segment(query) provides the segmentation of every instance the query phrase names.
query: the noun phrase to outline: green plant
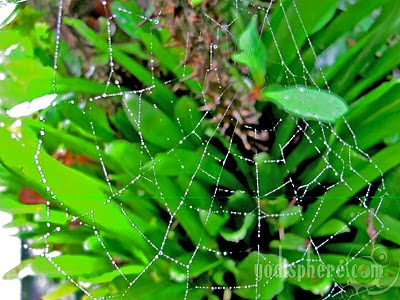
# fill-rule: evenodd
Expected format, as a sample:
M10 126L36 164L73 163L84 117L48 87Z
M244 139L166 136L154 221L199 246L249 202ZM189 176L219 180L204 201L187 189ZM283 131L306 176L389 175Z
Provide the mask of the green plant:
M285 272L271 278L257 278L255 270L268 264L293 263L320 268L327 264L338 267L350 256L349 266L368 266L377 249L391 259L384 269L382 288L393 287L383 296L398 297L399 210L397 203L400 156L399 131L400 83L391 72L399 65L398 46L400 1L360 1L355 2L302 0L265 3L222 1L214 6L206 1L194 1L189 6L168 1L165 16L153 12L154 6L142 7L139 1L115 1L108 7L113 17L92 19L64 17L65 35L76 42L55 44L53 34L43 15L26 5L13 22L0 30L1 72L4 76L0 89L3 111L0 115L0 183L7 187L0 200L0 209L13 214L14 218L10 226L19 228L19 235L30 249L42 249L42 255L30 258L5 275L7 279L29 274L43 274L60 284L43 299L57 299L75 292L84 299L107 297L134 299L146 299L174 297L196 299L262 298L294 299L302 290L325 296L336 294L342 284L348 292L358 285L373 289L375 281L361 282L356 277L344 278L335 273L323 276L294 278ZM190 29L201 34L217 30L218 45L204 37L204 45L190 37ZM23 117L12 118L21 101L30 100L31 113ZM194 19L193 23L176 18L172 28L168 22L178 7ZM49 104L34 110L34 100L49 98ZM216 22L219 14L226 20L234 20L231 25ZM92 65L97 68L89 76L83 75ZM242 120L249 116L257 120L253 123ZM201 15L207 20L200 24L196 17ZM207 58L206 72L200 73ZM54 69L53 56L58 57ZM214 71L216 80L209 79Z

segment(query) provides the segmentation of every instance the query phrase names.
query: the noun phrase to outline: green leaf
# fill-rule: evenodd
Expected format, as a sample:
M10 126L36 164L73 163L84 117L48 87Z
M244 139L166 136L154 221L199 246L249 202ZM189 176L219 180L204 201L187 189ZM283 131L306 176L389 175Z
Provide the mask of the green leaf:
M189 78L192 72L190 65L186 64L183 66L181 62L184 53L183 49L179 49L180 56L173 52L173 48L169 47L165 47L161 37L159 38L157 34L151 33L151 21L137 26L143 21L142 16L146 15L136 2L117 1L113 1L111 8L115 20L119 27L130 36L135 39L139 39L144 45L148 52L153 54L160 61L158 62L178 78L186 78L182 83L186 85L193 93L199 93L203 90L201 84L197 81ZM168 30L168 40L172 38ZM128 11L132 13L127 13Z
M110 121L114 126L117 130L117 131L121 133L123 139L124 139L130 142L137 142L141 141L137 133L129 121L123 109L121 108L117 110L115 114L109 116Z
M285 175L285 171L275 162L270 162L274 159L267 153L263 152L258 154L254 156L254 160L257 164L257 169L253 167L253 175L255 179L257 171L260 178L268 178L268 180L259 180L259 190L260 196L267 195L272 197L271 192L280 186L281 186ZM278 191L282 193L282 190Z
M150 168L154 166L155 170L158 175L177 176L181 174L185 174L191 176L197 171L196 177L202 181L211 184L216 184L219 179L219 186L224 186L233 189L238 189L243 188L242 184L237 179L234 175L221 166L215 159L207 155L202 156L202 151L195 152L183 149L176 149L170 153L161 153L156 155L154 161L150 162L147 167ZM198 169L200 165L200 169Z
M67 275L76 277L93 274L100 274L113 269L112 265L108 259L84 255L64 255L52 258L53 262L57 265L53 265L46 257L36 257L32 259L26 259L18 266L7 272L4 276L5 279L12 279L23 278L30 275L45 275L51 278L66 278L60 270L64 271ZM62 269L58 270L56 266L60 267Z
M138 132L140 131L146 141L150 142L164 149L171 149L179 145L179 141L183 141L183 135L176 123L171 120L165 113L148 102L135 95L128 95L124 97L125 111L128 118L133 126Z
M332 79L331 88L341 94L345 92L349 88L356 83L357 75L368 66L373 59L375 54L382 46L386 44L388 38L400 29L400 21L398 17L398 13L399 3L396 1L386 1L379 17L375 22L373 27L358 41L355 46L351 48L342 56L337 60L333 66L329 68L320 81L322 82L326 80L331 81Z
M288 199L284 197L278 197L274 199L268 199L262 200L261 205L261 210L265 212L267 214L278 214L282 211L288 207L289 203Z
M256 221L256 217L254 215L248 214L244 217L242 226L238 230L234 231L230 229L226 228L223 228L220 233L223 238L228 241L232 242L236 242L236 243L244 239L251 231L254 226Z
M72 283L70 282L68 282L59 286L54 290L53 290L40 298L43 300L58 300L64 298L64 297L69 295L72 293L76 292L78 289L78 287Z
M105 145L105 153L118 167L119 171L128 173L132 177L136 176L140 173L140 169L149 159L148 155L144 154L140 144L133 144L128 142L124 140L117 140ZM125 160L121 161L122 156Z
M52 210L50 214L47 217L47 213L44 209L34 214L34 221L39 223L43 223L47 222L58 225L65 225L71 218L72 217L67 217L65 212L54 210Z
M209 211L210 203L211 196L207 185L205 185L201 182L196 179L192 180L192 176L187 176L181 173L177 179L177 183L182 191L186 191L188 186L191 186L187 193L187 198L190 202L190 206L191 205L199 209L205 210Z
M170 103L174 103L177 99L170 89L162 82L156 78L154 78L150 71L121 51L117 47L113 47L113 58L143 83L149 87L154 86L153 93L150 94L155 103L168 114L172 114L173 107ZM107 54L109 46L107 41L99 39L97 33L91 29L81 20L64 18L64 23L71 26L76 30L84 37L88 40L99 50Z
M19 31L6 28L7 29L2 29L0 32L0 48L1 50L5 50L11 46L14 45L18 45L18 47L20 47L21 52L18 51L18 57L32 57L33 55L33 47L31 39L28 37L23 37ZM18 49L13 49L15 50L8 54L12 57L13 53L13 52Z
M369 207L374 208L375 210L379 208L379 212L387 214L396 219L400 219L400 202L395 200L400 199L400 187L398 183L400 182L400 167L396 167L389 172L384 175L384 182L385 188L383 188L382 183L380 187L382 191L380 193L379 189L372 199ZM384 201L381 201L381 197L384 193L388 193L387 194Z
M246 29L242 34L239 39L239 43L238 45L241 52L233 56L234 60L239 63L244 64L249 68L249 71L256 85L260 87L264 86L264 79L266 74L267 60L267 52L262 42L257 30L257 18L253 17L251 21L248 25Z
M400 132L400 125L398 121L398 118L400 114L400 84L394 82L383 85L381 91L383 91L389 88L389 90L379 97L368 97L368 95L355 102L348 116L348 121L356 136L358 145L362 149L367 149L382 141L391 134L395 132ZM347 130L347 141L351 141L353 137ZM346 125L341 123L342 129L346 130Z
M302 208L301 206L294 205L296 206L289 207L282 211L281 214L282 214L279 218L279 223L283 228L287 228L297 223L301 220L301 216Z
M142 26L138 26L143 18L140 18L146 14L141 7L140 7L136 1L131 1L127 2L122 0L116 0L111 4L111 8L112 12L116 17L115 18L118 25L125 33L133 38L139 38L142 31L148 30L151 25L146 24L142 24Z
M83 296L82 295L80 300L92 300L93 298L97 298L97 299L106 297L107 296L111 296L115 299L121 299L116 296L120 294L119 293L118 289L115 284L111 283L109 284L101 284L90 291L90 296L89 296L85 294Z
M292 285L286 283L282 292L278 294L276 299L279 300L295 300L295 294L294 289Z
M190 265L190 277L197 277L204 273L213 269L225 261L217 258L214 253L206 252L200 252L193 258L191 252L186 252L184 255L177 258L178 260L186 263L193 259L193 264ZM186 269L180 267L184 275L188 274L187 273ZM186 275L185 277L184 276L186 282Z
M283 239L281 240L275 240L270 243L270 247L273 248L279 248L289 250L293 250L301 252L304 252L306 249L306 244L307 240L303 237L290 233L285 233Z
M202 4L204 1L205 0L189 0L189 4L194 7L195 6Z
M303 236L307 236L307 227L313 222L310 231L311 233L318 229L321 225L339 209L350 200L352 196L356 195L360 191L367 186L367 182L372 182L380 177L381 173L375 166L374 164L369 164L362 169L357 171L363 178L356 174L348 178L347 181L351 183L351 191L343 182L337 185L328 191L325 195L321 197L315 202L308 206L307 210L303 213L304 221L297 226L292 228L292 231L297 233ZM399 143L382 150L372 157L372 161L377 164L382 172L386 172L400 164L400 145ZM324 201L324 205L320 204ZM391 159L387 159L389 156Z
M81 281L86 282L93 284L105 283L113 281L116 278L121 276L121 271L125 276L132 275L136 275L140 273L144 270L146 266L144 265L126 265L128 266L123 266L118 269L120 270L115 270L101 274L101 275L95 277L91 277L81 278Z
M363 80L357 80L357 83L346 93L345 98L350 100L354 99L359 96L362 92L375 83L395 68L400 65L400 57L398 54L400 51L400 43L397 43L384 52L382 56L378 59L374 63L363 76Z
M230 140L226 139L223 135L219 135L214 136L224 145L225 149L229 149L229 151L235 160L235 161L237 165L237 171L242 172L245 177L246 177L247 183L250 187L251 189L255 189L256 187L256 182L254 178L252 173L252 169L248 162L242 159L242 154L238 147L239 146L234 143L230 143ZM247 185L244 182L243 185ZM221 158L222 160L225 158ZM212 147L209 148L212 149Z
M275 136L275 140L271 150L273 159L278 159L282 156L281 150L285 145L292 137L296 128L297 124L297 119L292 116L288 115L287 115L283 117L283 121L281 122L277 128Z
M318 32L318 36L313 41L315 51L319 51L320 49L324 49L335 42L338 38L349 32L361 21L370 14L373 10L378 9L386 1L378 0L371 0L369 1L358 1L354 3L332 20L324 30Z
M316 33L315 38L313 37L312 43L313 47L308 48L302 55L307 67L312 67L315 63L316 58L315 54L319 55L323 51L333 45L341 37L345 38L361 21L371 15L372 11L379 9L385 1L379 0L371 0L369 1L358 1L349 6L336 17L325 27L323 29ZM296 59L293 63L297 66L299 70L303 70L302 62Z
M0 86L0 95L5 102L9 109L17 103L25 100L29 100L40 97L51 92L52 88L51 80L53 75L53 68L43 66L40 61L32 58L21 58L21 59L10 61L6 66L7 74L6 72L5 77Z
M165 207L165 203L168 203L169 208L174 212L179 205L181 207L176 216L176 218L185 230L186 233L196 245L202 238L202 244L210 248L216 248L216 243L215 239L210 237L207 233L204 232L204 227L200 220L198 212L190 208L189 205L180 205L181 201L183 201L187 204L192 200L181 197L189 186L187 185L182 188L171 178L157 174L157 185L146 180L141 181L146 190L157 202L161 207ZM155 178L150 176L152 173L148 173L149 177L155 181ZM160 222L160 226L165 226L165 223Z
M398 81L392 81L383 84L360 99L352 104L349 112L346 116L346 122L343 120L338 121L335 127L336 134L343 140L352 146L354 143L354 136L356 136L358 147L365 151L381 142L387 137L394 132L400 132L400 125L398 118L400 111L400 85ZM317 154L317 151L312 147L317 146L322 151L326 152L327 150L321 142L322 138L320 129L313 127L314 133L314 143L310 144L305 138L287 159L287 164L290 165L299 163L305 159ZM342 152L343 143L332 133L329 139L331 151L329 158L330 163L334 169L339 170L342 168L342 162L331 152ZM320 158L305 169L301 177L303 183L309 182L325 168L326 163L323 158ZM353 162L353 167L357 167L356 162L361 161L357 152L352 151L348 154L343 154L340 156L351 155ZM351 170L345 170L345 176L351 176ZM348 129L348 123L353 131L351 133ZM316 137L315 133L319 134Z
M393 218L386 214L378 213L377 217L379 218L382 224L379 222L375 216L372 217L373 225L376 231L382 230L380 236L387 240L400 245L400 237L397 233L399 232L400 228L400 221ZM369 214L369 209L368 209L353 205L349 205L344 208L338 212L338 215L343 221L348 222L352 221L357 215L361 215L352 223L358 228L366 232L367 230ZM384 226L383 228L382 223Z
M46 66L37 58L28 57L30 49L22 48L24 39L21 39L20 43L5 59L4 67L5 69L4 73L5 77L0 86L0 95L5 103L6 108L10 108L20 102L30 100L41 97L45 95L53 93L53 88L52 81L54 72L53 68ZM57 73L56 88L59 93L75 92L91 94L98 94L106 89L106 84L92 81L84 78L76 78L62 77ZM116 93L120 91L114 84L109 86L108 93ZM15 53L13 53L18 51L22 52L20 56L16 57Z
M118 207L104 205L110 192L106 184L68 167L62 164L47 154L43 148L38 157L43 174L46 175L47 183L43 184L41 176L37 169L34 158L37 152L38 145L38 141L32 132L27 127L23 126L16 129L10 129L8 126L0 127L0 139L3 144L0 153L0 163L22 180L33 189L45 197L50 197L46 186L48 185L56 196L51 202L58 204L63 203L64 207L68 207L72 213L78 216L82 216L82 221L95 222L99 228L103 228L107 231L115 235L120 239L125 241L129 240L140 247L149 249L149 245L142 238L140 234L136 231ZM11 132L8 130L19 130L22 137L18 140L11 138ZM93 218L87 213L92 212Z
M75 246L82 247L84 240L87 236L88 233L84 233L70 230L63 226L62 230L50 235L46 240L43 239L43 235L32 237L32 242L28 244L32 248L45 248L46 244L53 245L57 245L68 246L72 245Z
M66 42L62 40L60 43L59 52L61 53L59 54L63 61L70 74L75 77L81 77L82 75L82 67L81 60L77 53L77 52L71 50Z
M319 295L325 295L330 289L332 285L332 280L329 276L318 278L314 278L305 276L300 279L300 280L295 279L291 279L287 281L289 282L300 287L301 287L301 289L310 291L314 294Z
M45 143L52 144L61 144L69 150L75 154L80 154L88 156L94 160L98 160L98 152L96 149L95 144L88 141L79 137L57 129L53 127L46 123L41 122L38 120L27 119L23 121L27 125L38 135L43 127L46 133L42 138Z
M96 137L102 139L106 141L111 141L116 139L115 133L111 128L108 119L108 117L104 108L89 102L87 103L84 111L87 115L87 118L83 118L79 115L83 111L76 105L66 105L65 108L73 108L72 113L68 113L68 109L65 113L67 118L78 123L83 128L88 132L92 131L92 125L96 133ZM82 111L76 111L80 109Z
M156 281L151 276L147 275L141 277L139 282L131 287L125 297L116 298L120 300L127 299L154 300L155 299L183 299L185 295L186 287L186 282L182 282L178 283L176 281L168 280L162 280ZM187 299L203 299L207 293L208 295L210 291L199 289L194 289L190 291Z
M201 211L199 212L200 216L200 219L208 233L212 236L217 236L220 232L221 229L229 219L229 214L217 215L219 214L211 213L208 218L207 220L208 212L209 211Z
M179 119L179 123L184 133L188 135L194 132L203 139L204 137L204 133L202 121L202 113L200 112L199 105L193 98L187 97L183 97L177 101L174 108L175 118ZM197 144L201 143L200 139L194 136L190 139L194 139Z
M268 88L263 91L264 101L269 100L277 104L290 114L301 117L308 120L315 120L323 122L334 122L345 114L348 110L347 104L345 102L342 98L332 93L314 88L302 86L298 86L296 87L291 87L283 89L272 88Z
M293 61L298 60L298 51L302 49L303 45L307 42L307 38L323 28L332 18L336 12L338 0L298 0L294 1L280 1L269 18L266 18L267 26L271 26L270 30L264 30L263 40L268 50L268 56L269 60L268 73L269 77L271 76L273 81L277 80L285 80L284 74L287 70L281 64L283 58L285 65L290 65Z
M6 193L0 193L0 210L6 212L10 213L14 215L21 214L32 214L36 213L40 211L44 211L47 207L43 204L36 204L26 205L19 202L16 196L17 195Z
M340 220L333 218L334 219L330 219L325 223L318 228L311 236L316 237L329 236L334 234L350 232L350 228L348 227L346 223L345 223Z
M371 259L371 254L362 257L358 256L350 257L345 255L329 254L321 254L320 256L310 253L307 254L307 259L304 259L304 253L289 251L283 254L289 262L301 260L289 268L289 277L288 282L304 289L312 291L318 294L324 295L331 289L333 281L339 284L344 284L354 286L358 286L363 283L367 287L376 287L377 280L380 287L395 286L400 285L398 265L393 267L385 264L381 264L373 259Z
M234 293L246 299L255 299L260 297L260 299L271 299L282 291L286 280L287 274L285 269L286 259L273 254L267 254L252 252L239 264L235 275L236 279L236 284L239 286L254 286L257 281L258 288L253 287L240 289L235 289Z

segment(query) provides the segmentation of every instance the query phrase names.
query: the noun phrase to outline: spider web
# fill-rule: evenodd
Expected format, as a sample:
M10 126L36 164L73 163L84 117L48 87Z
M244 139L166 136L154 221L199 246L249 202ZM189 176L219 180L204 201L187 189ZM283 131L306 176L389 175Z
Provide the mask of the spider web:
M132 231L136 231L152 250L152 258L133 280L124 273L112 256L103 239L95 222L80 222L92 231L111 263L126 282L126 288L118 295L105 296L99 299L124 298L132 287L162 259L182 268L185 273L186 288L181 298L188 299L193 291L201 289L216 291L222 290L255 289L254 299L263 298L259 291L279 274L275 274L262 285L256 279L253 284L241 286L202 285L191 281L191 268L198 255L202 252L217 256L230 256L238 252L234 248L229 251L209 248L203 243L208 223L213 214L239 217L254 216L257 220L255 241L257 256L257 266L268 260L261 250L263 235L263 219L299 215L304 223L302 210L288 214L267 214L261 208L261 200L289 188L293 193L294 205L302 208L303 201L308 198L309 193L315 186L322 185L320 181L324 174L331 170L337 178L337 182L325 187L326 192L343 182L351 189L346 180L348 171L366 182L368 187L364 195L357 198L365 210L355 216L347 225L352 225L361 215L372 214L383 226L350 260L354 260L380 233L384 226L376 215L386 194L382 171L358 145L356 136L345 119L342 119L353 139L352 145L341 138L332 124L317 123L326 149L321 150L316 143L311 126L307 120L295 118L287 114L279 119L269 131L275 131L283 122L284 117L289 117L296 123L295 132L285 144L279 145L281 156L277 159L258 160L242 156L232 149L236 142L235 135L236 130L241 124L241 118L231 119L234 129L227 137L226 153L221 157L216 157L210 149L212 141L222 129L224 120L230 113L237 93L227 99L227 91L233 89L232 85L224 86L220 78L222 74L227 73L230 66L217 66L213 63L225 50L219 45L227 40L228 45L236 44L238 38L229 29L238 19L218 21L199 7L193 9L201 16L201 23L217 31L215 40L209 41L197 32L187 32L187 44L182 77L166 81L162 84L170 88L177 82L184 83L188 80L187 61L192 54L190 50L190 40L194 38L207 49L209 62L205 64L201 99L204 103L201 120L194 127L192 132L187 134L182 130L182 137L176 145L167 151L165 157L175 156L178 148L192 138L201 141L201 159L186 186L177 205L172 205L169 196L164 194L159 185L156 165L161 164L161 159L155 158L142 135L141 112L144 98L154 92L157 80L155 58L150 50L150 68L153 84L140 90L130 91L123 90L115 75L113 50L112 29L115 16L107 16L108 70L107 88L93 97L82 101L93 102L119 98L131 117L136 122L142 153L150 159L152 167L140 173L126 185L116 189L101 150L103 146L97 139L96 127L89 110L88 114L82 112L88 119L96 145L98 157L109 191L108 199L104 202L104 206L114 206L132 224ZM264 17L259 31L260 37L265 31L271 34L288 86L309 85L319 88L311 71L307 69L282 2L262 2L262 5L255 1L234 0L236 15L242 12L252 15L262 13ZM299 134L314 148L325 164L323 169L307 183L298 186L287 168L288 175L284 183L266 194L261 194L260 183L268 179L259 175L259 168L263 165L287 165L287 150ZM164 235L161 241L154 241L146 235L128 212L131 208L119 199L140 180L145 180L152 183L157 189L158 196L164 204L163 208L168 215ZM232 157L254 168L256 176L256 186L251 196L256 202L256 208L248 211L238 211L229 209L218 201L219 193L233 194L242 191L232 190L220 184L223 171ZM185 260L174 259L174 253L167 253L168 237L173 230L178 213L185 207L203 214L205 218L202 233L189 258ZM273 9L281 10L290 33L292 41L297 51L297 59L303 70L303 74L295 74L286 62L277 39L270 22L270 14ZM352 167L350 151L354 151L365 158L381 172L381 184L379 188L381 199L375 212L368 207L367 199L371 196L372 184ZM47 222L48 232L41 238L45 241L46 247L41 255L49 260L60 273L90 298L97 299L86 285L77 281L60 267L54 260L48 239L61 231L60 227L52 228L51 224ZM339 235L345 228L328 237L322 242L316 243L311 236L311 230L320 210L319 207L312 221L306 225L309 242L301 258L287 264L293 266L309 259L307 255L311 252L317 255L319 263L325 264L319 250ZM208 207L196 207L189 195L199 174L206 175L213 183ZM54 64L53 91L57 94L57 82L56 73L58 65L61 36L61 26L63 22L63 0L58 1ZM163 20L166 1L159 1L159 10L155 17L137 16L152 24L149 34L156 30ZM208 91L205 86L209 82L215 83L220 91L215 107L210 108L206 100ZM40 138L35 158L44 186L47 182L45 169L40 160L40 155L44 142ZM208 173L202 165L207 156L219 163L220 169L217 176ZM323 297L330 298L346 292L344 288L332 278L333 285ZM293 1L295 10L310 47L318 65L318 59L295 1ZM200 137L196 131L203 123L211 121L214 129L205 137ZM137 113L131 111L125 100L127 95L137 95ZM330 146L329 137L333 136L342 146L341 152L335 152ZM338 170L328 161L333 154L342 164L342 169ZM263 134L255 126L247 125L247 129L253 132L255 138ZM118 93L108 93L108 88L113 83L120 88ZM50 185L46 187L53 200L60 202ZM329 85L321 69L318 70L325 84L324 88L330 92ZM47 204L47 218L52 212L50 200ZM73 221L80 220L86 215L72 216ZM87 212L86 216L93 217L97 212L93 210ZM214 112L219 105L223 108L219 115ZM121 7L120 11L127 14L135 14ZM79 105L80 101L70 101L69 105ZM325 198L321 195L320 208L324 205ZM41 137L46 135L45 126L41 131ZM176 124L181 128L180 119L175 119ZM40 119L44 124L47 120L42 116ZM234 53L236 49L228 49L229 53ZM184 169L185 165L180 161L180 168ZM261 150L255 149L255 156ZM163 138L168 139L168 131ZM107 2L103 1L105 11Z

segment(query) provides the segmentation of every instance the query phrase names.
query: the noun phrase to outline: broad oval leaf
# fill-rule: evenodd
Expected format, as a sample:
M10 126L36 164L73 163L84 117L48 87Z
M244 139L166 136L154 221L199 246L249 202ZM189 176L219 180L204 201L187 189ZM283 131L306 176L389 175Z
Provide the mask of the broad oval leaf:
M334 122L341 117L348 111L348 107L345 101L339 96L324 90L298 85L297 87L281 88L269 88L264 90L262 94L264 96L264 100L270 100L280 106L290 114L309 120L315 120L323 122Z

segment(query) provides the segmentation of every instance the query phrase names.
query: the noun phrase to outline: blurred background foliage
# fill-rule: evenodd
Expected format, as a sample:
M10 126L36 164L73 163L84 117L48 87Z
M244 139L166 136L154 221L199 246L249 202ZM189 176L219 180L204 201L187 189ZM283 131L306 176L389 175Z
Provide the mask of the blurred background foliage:
M189 290L188 299L254 299L255 287L241 289L214 289L210 288L254 285L258 244L265 259L277 263L279 251L288 263L301 259L307 250L316 267L326 262L337 266L356 255L350 264L369 265L372 257L385 268L384 279L379 282L380 287L394 286L373 299L395 299L400 297L399 286L400 205L398 201L400 173L400 83L399 79L400 49L400 0L295 0L283 0L272 5L266 22L267 1L241 1L238 11L234 1L150 1L108 1L105 6L99 1L63 1L64 15L56 71L53 65L56 46L57 2L30 1L17 4L0 26L0 184L7 188L1 193L0 209L13 215L13 221L6 227L16 227L30 257L5 275L9 279L42 274L57 284L42 299L60 299L71 294L82 299L121 295L157 254L167 228L171 226L161 256L126 292L126 299L184 298L188 271L184 268L201 239L201 246L190 267L190 286L209 287ZM287 276L260 279L258 291L264 299L323 298L336 281L352 295L357 279L333 275L323 277L294 279ZM261 219L261 239L257 238L257 204L267 217ZM295 193L311 182L305 199L296 202ZM309 102L312 113L301 102L282 101L287 96ZM40 249L61 254L50 259L40 255ZM172 211L180 209L171 225L165 202ZM333 240L316 250L309 244L319 245L334 234ZM328 81L331 93L307 87L316 84L326 90ZM99 156L107 168L109 182L105 180ZM362 283L365 289L376 287L376 280ZM208 215L211 198L218 213ZM209 68L209 58L214 48L216 54ZM378 216L387 229L372 215L379 208ZM357 297L369 299L368 293L358 293ZM308 89L308 97L302 96L302 88ZM75 286L72 281L79 283L87 293ZM290 179L292 184L276 190ZM325 106L317 105L324 96ZM381 184L382 171L386 189ZM143 89L145 93L128 93ZM179 204L185 194L185 205Z

